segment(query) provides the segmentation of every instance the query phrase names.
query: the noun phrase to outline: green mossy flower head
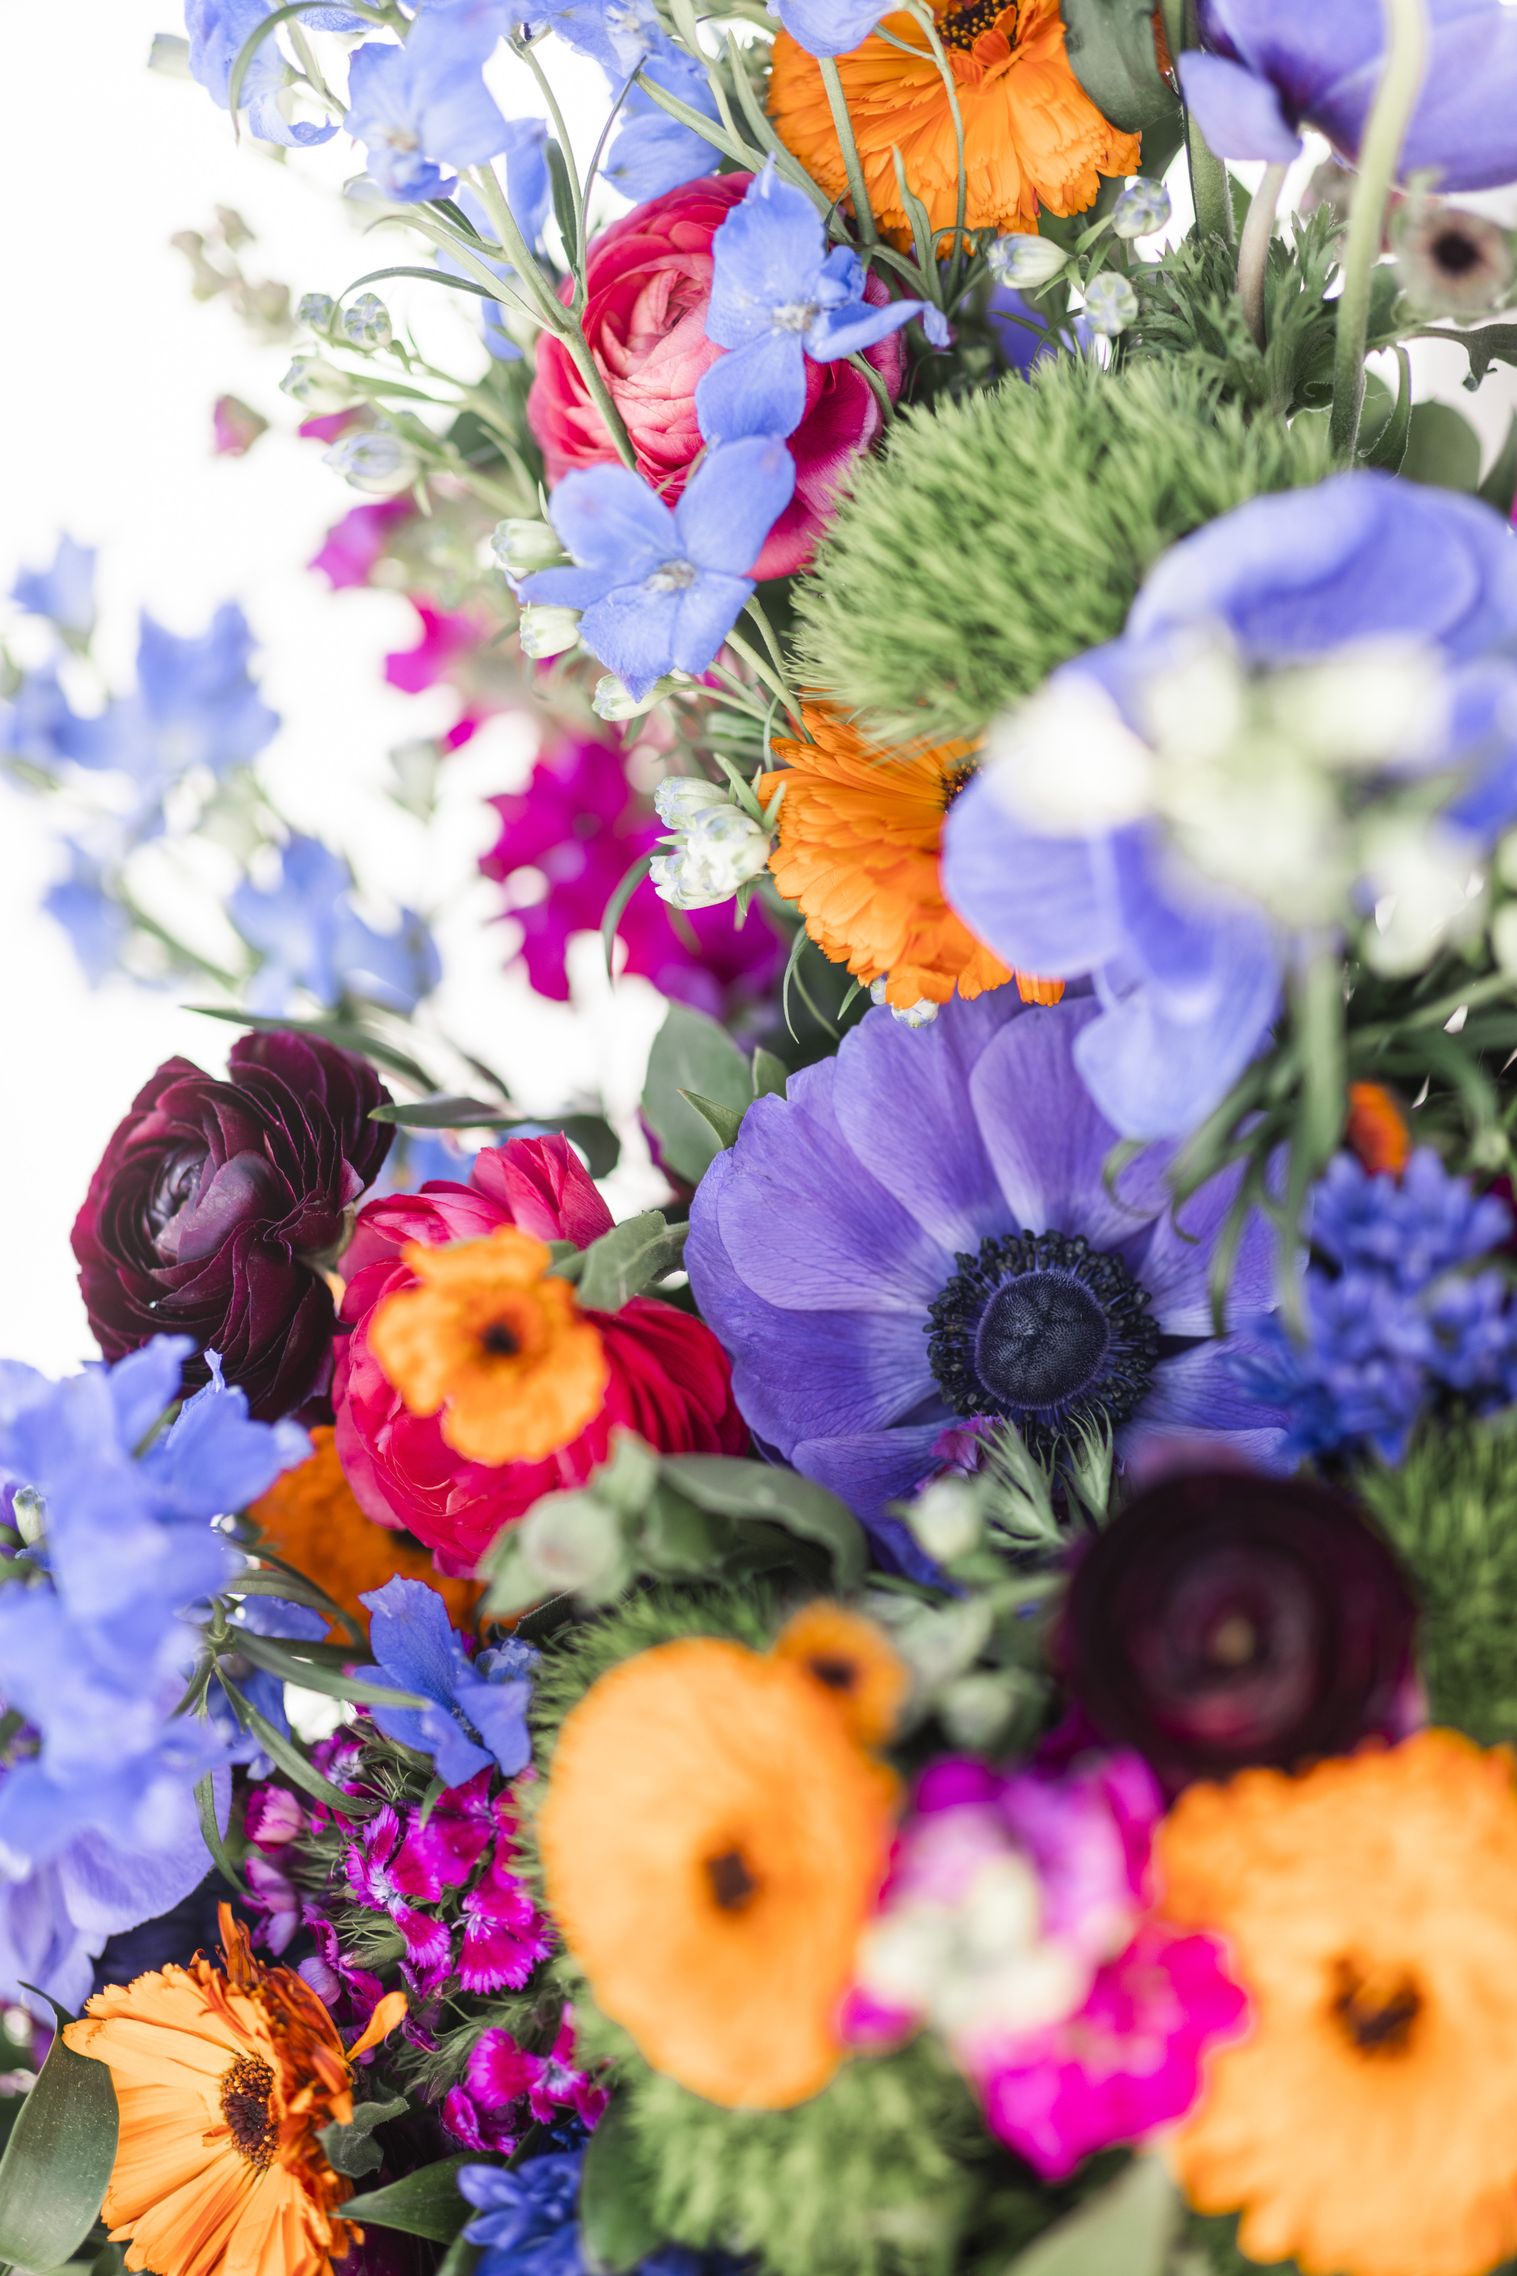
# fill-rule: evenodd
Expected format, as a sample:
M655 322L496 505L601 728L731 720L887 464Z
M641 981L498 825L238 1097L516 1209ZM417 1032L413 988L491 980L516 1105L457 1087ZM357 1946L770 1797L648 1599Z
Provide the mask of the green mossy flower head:
M862 463L797 597L798 679L884 741L977 736L1003 708L1037 688L1058 664L1117 635L1147 571L1170 544L1257 495L1321 481L1329 470L1326 439L1317 420L1286 426L1224 402L1214 374L1160 361L1113 373L1082 356L1061 355L984 393L903 414L882 457Z

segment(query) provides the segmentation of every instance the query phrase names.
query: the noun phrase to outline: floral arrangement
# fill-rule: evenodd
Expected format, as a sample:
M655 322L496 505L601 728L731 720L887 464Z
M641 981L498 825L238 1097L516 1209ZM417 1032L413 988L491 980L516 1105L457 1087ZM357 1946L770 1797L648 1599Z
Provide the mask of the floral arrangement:
M357 279L263 280L239 215L181 236L195 291L296 345L284 413L358 494L312 564L331 587L406 594L418 637L383 667L400 691L453 690L454 724L395 753L391 794L423 835L453 756L510 714L537 754L490 802L501 953L562 1005L594 935L619 986L663 999L638 1118L591 1097L520 1099L445 1023L436 925L282 810L261 762L277 730L239 606L184 634L145 616L131 685L97 660L92 552L72 539L18 581L0 691L0 771L57 817L60 868L44 899L89 971L192 992L237 1033L223 1065L146 1068L80 1204L71 1245L98 1358L64 1381L0 1363L0 2262L93 2276L1091 2276L1478 2276L1517 2265L1517 652L1517 416L1492 458L1459 408L1425 396L1422 342L1463 350L1472 390L1515 366L1517 122L1517 7L1481 0L642 0L193 0L153 57L223 108L251 166L335 142L373 247ZM282 413L222 397L215 447L244 457Z

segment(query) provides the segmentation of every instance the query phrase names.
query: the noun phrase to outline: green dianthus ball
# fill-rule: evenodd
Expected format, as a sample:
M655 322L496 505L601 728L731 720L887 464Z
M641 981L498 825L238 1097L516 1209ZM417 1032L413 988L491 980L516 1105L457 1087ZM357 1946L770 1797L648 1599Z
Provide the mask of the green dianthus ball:
M827 698L882 740L978 736L1001 709L1039 686L1055 666L1116 636L1150 566L1176 540L1257 495L1315 483L1330 471L1323 423L1253 419L1236 403L1223 402L1216 375L1176 362L1151 362L1113 374L1081 356L1061 355L989 391L902 414L882 457L862 462L796 598L799 683Z

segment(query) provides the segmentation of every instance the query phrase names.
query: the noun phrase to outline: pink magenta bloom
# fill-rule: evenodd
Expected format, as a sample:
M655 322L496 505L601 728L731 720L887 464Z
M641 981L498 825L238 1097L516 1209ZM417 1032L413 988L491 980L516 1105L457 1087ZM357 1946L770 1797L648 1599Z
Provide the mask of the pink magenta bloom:
M405 694L421 693L445 678L458 658L470 655L494 634L492 625L475 611L443 611L413 595L410 602L421 624L421 638L413 648L390 652L385 659L385 680Z
M227 393L217 398L212 410L213 450L215 455L238 457L245 455L267 430L268 421L239 398Z
M653 850L663 832L648 803L631 789L621 751L607 742L582 740L561 742L540 756L524 789L491 799L501 825L496 845L480 860L483 872L506 887L507 912L520 932L519 954L535 992L558 1002L569 999L567 947L574 934L599 931L606 907L632 865ZM629 972L649 980L663 995L720 1018L739 1000L759 996L776 980L784 960L784 945L761 909L753 906L740 927L729 903L689 912L674 911L645 879L634 889L619 926Z
M646 202L599 234L589 249L584 337L626 425L640 472L672 508L704 447L695 409L695 386L723 351L706 336L713 273L712 239L754 178L743 172L697 179ZM806 358L806 406L786 445L796 463L795 496L763 547L753 574L765 578L792 574L807 562L850 461L875 441L882 417L869 381L846 361L819 363ZM616 462L616 449L579 371L555 334L542 332L527 411L553 483L573 469ZM894 334L867 350L867 357L894 398L904 374L902 342ZM881 306L890 295L873 274L865 285L865 299Z
M307 566L325 576L334 591L367 585L386 548L391 529L410 517L413 510L408 500L394 499L358 505L349 510L329 531L323 544Z

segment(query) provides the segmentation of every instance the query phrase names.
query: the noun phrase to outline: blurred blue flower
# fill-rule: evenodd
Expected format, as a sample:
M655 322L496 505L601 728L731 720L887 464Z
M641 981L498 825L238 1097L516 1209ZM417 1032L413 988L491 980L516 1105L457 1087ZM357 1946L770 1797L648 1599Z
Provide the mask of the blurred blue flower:
M76 760L88 747L91 722L78 716L70 706L54 664L47 663L22 675L9 698L0 702L0 755L19 759L36 768L50 771L65 761Z
M778 176L771 157L714 235L712 287L706 321L707 337L726 350L697 383L696 403L702 434L711 443L758 435L789 435L802 419L807 399L806 359L829 363L863 352L919 315L933 344L945 346L949 333L941 310L920 300L868 300L866 271L854 251L843 245L829 251L823 219L804 192Z
M452 194L458 170L486 162L507 148L508 126L482 80L482 63L495 41L495 27L471 9L428 9L401 44L366 43L351 58L347 132L367 149L369 176L383 195L398 202L416 202Z
M619 87L634 76L649 56L669 45L652 0L550 0L548 5L530 10L533 27L551 29L577 51L596 60Z
M123 955L133 929L113 891L105 868L81 846L70 844L68 875L54 883L43 896L42 907L66 930L81 969L91 986L97 986L121 969Z
M582 610L581 637L639 700L665 672L676 669L698 675L712 663L754 589L752 571L769 531L792 498L795 462L779 439L755 437L725 445L706 454L677 506L671 510L641 477L620 465L573 472L560 481L549 506L554 527L577 566L536 572L521 583L527 602Z
M1304 1285L1305 1335L1299 1344L1277 1319L1260 1322L1253 1347L1236 1354L1233 1371L1251 1394L1284 1411L1288 1453L1297 1460L1368 1445L1390 1462L1399 1461L1418 1422L1447 1393L1483 1410L1509 1404L1517 1394L1517 1309L1507 1274L1493 1264L1476 1273L1462 1270L1506 1246L1514 1230L1511 1212L1497 1196L1475 1194L1467 1180L1452 1175L1431 1149L1419 1148L1399 1178L1369 1173L1347 1153L1336 1157L1313 1196L1312 1239L1322 1260L1309 1266Z
M634 202L644 202L712 171L719 158L708 139L670 114L642 86L634 83L626 94L617 131L603 173L622 194ZM693 110L715 122L719 115L709 78L698 62L661 35L641 64L641 76L653 81Z
M414 911L403 911L397 928L384 933L366 923L350 905L354 882L350 868L342 858L311 837L295 836L282 848L280 877L267 888L242 880L229 897L228 912L235 927L263 960L245 992L249 1009L262 1013L287 1011L302 989L329 1008L352 996L407 1014L436 986L441 973L438 952L426 924Z
M523 1647L494 1654L487 1665L471 1662L437 1592L423 1583L397 1578L360 1598L371 1614L370 1641L378 1663L359 1671L370 1679L416 1695L428 1703L417 1709L373 1706L373 1719L388 1737L434 1759L439 1777L451 1787L492 1766L510 1778L530 1761L531 1748L526 1719L531 1690Z
M467 2202L478 2209L463 2233L467 2241L483 2249L476 2276L588 2276L580 2240L579 2199L584 2151L580 2149L538 2155L510 2168L491 2165L463 2166L457 2174L457 2187ZM668 2244L639 2262L632 2276L737 2276L741 2264L722 2252L708 2253Z
M273 0L184 0L191 75L221 108L228 108L231 73L244 44L272 11ZM288 118L281 97L294 76L278 44L277 32L264 37L250 59L240 87L240 105L255 137L288 146L306 146L324 142L336 132L336 123L294 122ZM329 20L326 28L357 29L363 20L337 8L318 12ZM317 22L318 11L305 18L307 23Z
M771 9L778 14L785 28L803 49L817 57L835 57L856 48L877 26L889 9L877 0L770 0Z
M81 645L87 643L95 623L94 577L97 552L64 533L59 536L53 564L46 570L20 572L12 588L12 597L26 611L49 620L68 640Z

